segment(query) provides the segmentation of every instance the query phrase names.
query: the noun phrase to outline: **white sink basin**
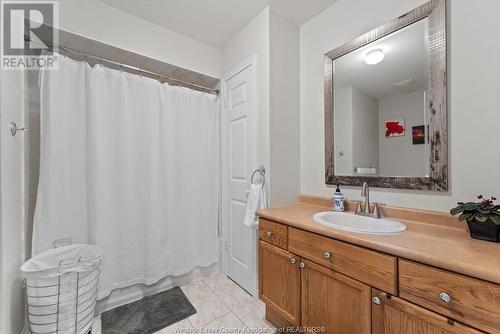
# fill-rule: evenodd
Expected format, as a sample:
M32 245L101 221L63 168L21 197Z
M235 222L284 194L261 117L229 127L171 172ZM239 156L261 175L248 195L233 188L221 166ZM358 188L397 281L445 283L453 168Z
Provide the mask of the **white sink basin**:
M325 226L346 231L366 234L387 235L398 234L404 232L406 229L406 225L397 221L388 219L378 219L357 215L353 213L337 212L329 211L327 212L322 212L316 213L313 217L314 221Z

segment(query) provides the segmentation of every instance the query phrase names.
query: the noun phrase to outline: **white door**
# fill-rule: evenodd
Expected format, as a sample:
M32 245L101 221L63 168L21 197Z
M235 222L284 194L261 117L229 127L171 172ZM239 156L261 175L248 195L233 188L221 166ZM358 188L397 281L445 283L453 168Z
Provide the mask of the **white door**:
M255 95L255 62L253 57L224 78L224 103L225 109L223 113L223 188L224 232L226 274L249 293L255 296L257 289L256 257L257 249L256 229L243 224L250 179L251 174L255 165L255 137L254 133L255 103L254 99Z

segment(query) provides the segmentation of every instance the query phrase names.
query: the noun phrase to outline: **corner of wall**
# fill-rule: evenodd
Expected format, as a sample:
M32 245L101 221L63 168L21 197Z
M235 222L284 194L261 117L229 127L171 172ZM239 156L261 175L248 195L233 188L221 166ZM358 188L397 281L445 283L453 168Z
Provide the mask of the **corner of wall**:
M270 43L270 158L270 168L273 175L271 182L271 205L282 205L296 202L300 191L300 60L300 31L298 26L271 10L270 15L269 33Z
M235 36L222 48L222 71L223 75L227 73L247 59L253 54L257 54L257 97L258 101L257 106L257 131L256 166L262 165L266 166L269 191L271 193L272 185L270 181L272 178L272 172L270 166L270 121L269 117L270 103L269 80L270 55L269 30L269 7L267 6ZM272 201L271 196L269 196L269 201Z

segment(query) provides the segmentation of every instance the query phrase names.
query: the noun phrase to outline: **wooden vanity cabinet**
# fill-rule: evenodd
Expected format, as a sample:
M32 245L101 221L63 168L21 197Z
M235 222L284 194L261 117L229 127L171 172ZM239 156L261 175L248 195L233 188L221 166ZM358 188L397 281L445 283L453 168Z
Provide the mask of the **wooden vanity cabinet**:
M361 334L370 333L370 326L371 290L369 286L352 279L339 273L307 260L302 259L301 272L301 306L302 326L312 328L316 327L318 328L325 327L326 333L357 333Z
M481 333L500 333L500 285L400 258L269 220L261 220L263 224L259 236L259 275L260 297L266 304L266 318L278 327L301 326L306 330L332 334L404 334L458 334Z
M259 241L259 296L274 313L279 315L288 322L293 325L299 326L300 324L300 258L278 247L263 241Z
M372 333L375 334L439 334L480 334L481 332L465 325L454 321L399 298L392 296L380 291L373 289L372 294L373 299L371 313L372 311Z

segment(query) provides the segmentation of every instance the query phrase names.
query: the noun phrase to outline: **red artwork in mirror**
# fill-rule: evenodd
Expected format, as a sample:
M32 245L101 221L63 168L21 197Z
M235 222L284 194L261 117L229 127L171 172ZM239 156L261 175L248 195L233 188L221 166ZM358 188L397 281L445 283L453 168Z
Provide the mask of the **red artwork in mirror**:
M402 119L398 119L396 120L390 120L385 122L385 136L388 137L393 137L404 136L405 134L405 127L404 120Z

